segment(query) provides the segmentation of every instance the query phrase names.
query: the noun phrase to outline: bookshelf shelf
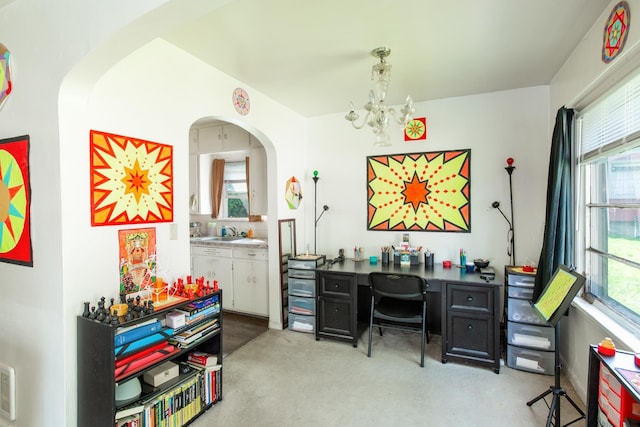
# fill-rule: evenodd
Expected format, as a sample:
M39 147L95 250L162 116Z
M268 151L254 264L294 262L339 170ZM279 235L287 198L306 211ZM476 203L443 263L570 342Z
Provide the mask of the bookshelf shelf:
M112 427L118 424L117 414L121 414L130 408L139 408L142 413L138 424L130 424L143 427L144 410L147 412L165 396L171 396L176 402L171 410L167 410L165 417L176 415L172 425L187 425L212 406L212 402L222 401L222 368L213 374L208 370L188 369L186 362L188 354L195 351L217 355L218 366L222 366L222 290L193 300L186 300L179 304L159 310L151 315L121 324L116 327L80 316L77 319L77 340L78 425L101 427ZM120 328L138 326L154 318L161 320L164 326L166 314L177 309L189 312L189 304L205 301L216 294L220 309L209 313L201 319L193 323L194 327L213 319L217 320L217 326L183 348L173 345L166 340L163 342L174 349L167 353L167 346L163 347L156 343L140 348L140 353L145 352L156 359L122 374L116 375L116 367L123 364L122 357L116 357L115 336ZM144 374L167 361L171 361L179 365L180 371L179 376L157 387L150 386L143 381ZM116 404L116 387L136 377L141 381L142 394L132 402ZM186 401L183 407L179 397L186 394L187 387L191 388L189 392L196 395L199 401L187 408ZM204 395L205 388L211 387L205 382L208 375L215 376L215 398ZM128 356L134 361L140 358L134 356L139 353L134 352Z

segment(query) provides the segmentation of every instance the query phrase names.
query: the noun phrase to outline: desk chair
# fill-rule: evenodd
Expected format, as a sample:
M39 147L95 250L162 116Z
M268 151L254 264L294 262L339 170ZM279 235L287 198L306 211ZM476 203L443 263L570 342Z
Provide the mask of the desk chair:
M429 342L427 323L427 302L426 295L427 284L422 277L409 274L372 272L368 274L368 278L371 294L371 310L369 328L368 357L371 357L371 352L374 318L382 337L382 329L386 328L421 333L421 361L420 366L424 368L425 339Z

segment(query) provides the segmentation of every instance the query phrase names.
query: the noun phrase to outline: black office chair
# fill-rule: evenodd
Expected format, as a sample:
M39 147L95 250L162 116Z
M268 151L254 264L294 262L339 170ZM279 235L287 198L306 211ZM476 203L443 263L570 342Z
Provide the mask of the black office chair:
M427 323L427 283L422 277L410 274L371 272L368 277L371 294L371 308L369 332L368 357L371 357L372 333L374 326L378 327L382 337L382 329L386 328L421 333L421 361L420 366L424 368L425 339L429 342Z

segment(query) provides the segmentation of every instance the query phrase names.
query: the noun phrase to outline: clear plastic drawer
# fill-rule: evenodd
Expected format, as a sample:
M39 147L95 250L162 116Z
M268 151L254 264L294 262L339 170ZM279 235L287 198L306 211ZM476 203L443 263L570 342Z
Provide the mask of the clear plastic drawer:
M532 372L548 375L554 375L554 367L555 353L552 351L539 351L508 345L507 346L507 366L517 369Z
M555 335L553 327L545 326L540 326L520 323L508 322L507 329L507 335L508 343L519 346L547 350L555 350Z
M508 298L508 320L518 322L530 323L535 324L547 324L539 316L527 300L516 299L512 298Z
M508 286L508 298L516 298L521 299L532 300L533 294L533 288L520 287L512 286Z
M288 291L289 295L299 296L306 297L315 297L315 280L303 279L289 277L288 287Z
M315 316L308 316L289 313L288 324L290 330L300 332L310 333L314 333L315 325Z
M316 305L316 299L311 297L309 298L305 297L291 296L288 299L289 312L294 314L309 315L315 315Z

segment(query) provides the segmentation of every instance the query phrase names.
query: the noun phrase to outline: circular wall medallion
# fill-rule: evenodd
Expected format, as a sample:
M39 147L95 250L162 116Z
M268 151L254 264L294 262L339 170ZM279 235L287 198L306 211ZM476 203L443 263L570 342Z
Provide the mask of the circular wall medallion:
M249 97L247 93L244 89L240 88L236 88L233 92L232 99L234 107L237 112L242 115L247 115L250 110L250 102Z
M603 38L602 61L609 64L622 50L626 41L630 22L630 14L629 7L626 1L621 1L615 5L605 24Z

